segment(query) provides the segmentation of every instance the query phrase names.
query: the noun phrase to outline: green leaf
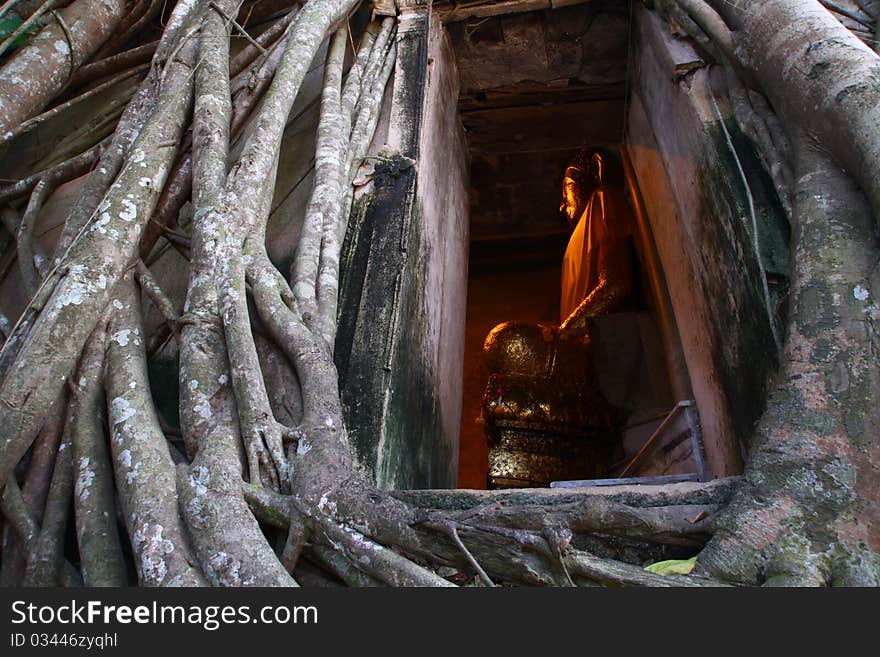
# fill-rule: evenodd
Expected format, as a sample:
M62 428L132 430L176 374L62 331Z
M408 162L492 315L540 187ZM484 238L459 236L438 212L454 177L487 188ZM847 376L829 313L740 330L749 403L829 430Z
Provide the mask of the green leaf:
M695 556L686 560L667 560L648 565L643 569L660 575L685 575L690 573L693 569L695 565L697 557Z

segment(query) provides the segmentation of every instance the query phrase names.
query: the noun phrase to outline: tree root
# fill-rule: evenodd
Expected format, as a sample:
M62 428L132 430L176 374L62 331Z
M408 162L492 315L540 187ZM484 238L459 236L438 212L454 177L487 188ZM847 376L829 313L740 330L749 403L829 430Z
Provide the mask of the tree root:
M810 585L880 583L880 557L868 547L867 528L876 522L874 505L859 503L859 487L867 484L876 467L873 447L857 448L857 442L875 443L880 431L876 397L880 387L878 359L864 326L874 303L866 293L861 301L853 291L863 289L870 270L877 261L877 248L865 245L871 230L871 212L851 181L824 155L813 149L805 137L795 142L798 179L795 194L794 273L791 293L793 302L781 375L758 430L746 474L748 483L737 493L717 533L697 560L697 572L747 583ZM861 429L849 423L852 412L859 413ZM824 309L817 319L815 295Z
M102 586L121 587L127 585L127 574L117 529L113 469L109 455L105 430L106 409L102 386L105 344L107 333L107 324L99 324L86 345L75 380L71 403L71 425L75 481L73 502L76 521L76 531L83 581L86 586Z
M0 481L5 481L3 582L49 585L78 582L62 540L73 499L79 561L86 585L125 583L128 539L140 584L298 585L293 573L355 585L448 586L465 571L485 585L717 586L720 582L781 584L871 583L880 577L864 524L875 524L862 486L878 465L852 446L875 432L876 356L874 281L877 250L864 249L867 212L832 165L795 144L799 179L793 212L799 261L784 380L764 420L745 482L727 481L656 488L572 491L380 491L359 471L345 427L334 357L340 250L351 206L352 182L374 134L396 53L393 18L369 25L345 78L345 52L353 40L343 27L354 0L313 0L279 18L229 63L229 26L245 31L233 0L205 0L176 6L143 81L106 145L66 159L70 143L50 155L67 161L0 190L0 201L32 194L21 223L6 210L34 296L0 352ZM331 36L322 91L315 173L303 234L288 283L266 251L266 233L285 126L318 48ZM772 11L780 0L738 5L740 15L718 0L664 2L676 20L722 63L744 68L743 41L750 11ZM141 284L177 338L180 427L159 423L150 387L135 267ZM731 96L744 127L762 148L780 195L784 195L790 151L783 133L797 123L736 82L767 82L763 68L731 76ZM81 190L46 275L33 265L32 228L42 202L64 177L83 174L97 159L97 165ZM186 302L181 314L144 265L162 235L184 246L190 262ZM77 84L148 56L137 47L80 69ZM104 49L114 52L157 9L154 0L143 0L127 15L119 36ZM661 576L642 569L647 562L700 555L693 575ZM192 224L176 223L183 203L193 199ZM58 419L66 414L69 431L56 452ZM119 502L126 536L117 536L112 510ZM183 438L185 455L168 445L171 434ZM844 410L858 408L862 434ZM836 423L834 431L822 433L818 416ZM810 425L795 436L785 432L795 423ZM109 436L113 471L102 448ZM817 335L832 355L813 349ZM109 427L106 431L99 411L106 402ZM846 259L825 257L830 244ZM108 367L100 381L104 340ZM149 339L168 340L165 326ZM829 186L817 200L816 180ZM29 125L60 113L63 104ZM332 575L316 577L315 562Z

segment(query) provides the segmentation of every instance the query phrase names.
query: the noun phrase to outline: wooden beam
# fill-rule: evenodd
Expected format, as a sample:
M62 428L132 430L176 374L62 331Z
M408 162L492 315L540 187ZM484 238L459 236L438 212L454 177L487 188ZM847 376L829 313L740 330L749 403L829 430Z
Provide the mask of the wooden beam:
M502 0L498 1L488 0L478 0L474 2L453 5L447 3L442 6L435 5L434 9L443 23L458 22L474 18L480 18L558 8L568 6L588 3L593 0Z
M699 481L699 475L695 473L684 474L666 475L646 477L635 477L604 479L556 481L550 483L551 488L575 488L598 487L629 486L638 486L642 485L655 486L662 486L679 483Z
M620 141L623 132L624 100L604 100L585 103L566 103L557 105L504 108L470 111L460 116L467 133L469 149L484 153L510 153L544 151L565 148L576 148L583 145L598 143L615 143Z
M373 7L372 18L375 19L380 16L384 16L393 17L397 15L397 7L394 0L373 0Z
M589 102L605 100L624 100L626 93L626 82L594 84L572 84L560 85L531 83L527 82L462 94L459 99L459 110L463 115L472 111L536 105L545 106L576 102Z

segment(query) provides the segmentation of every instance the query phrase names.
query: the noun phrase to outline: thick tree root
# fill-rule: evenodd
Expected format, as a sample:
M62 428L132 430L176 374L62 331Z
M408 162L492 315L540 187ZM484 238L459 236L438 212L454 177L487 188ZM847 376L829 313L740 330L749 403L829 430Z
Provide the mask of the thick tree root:
M352 183L373 137L397 54L394 18L368 25L345 77L346 52L354 40L344 25L356 0L312 0L280 17L255 39L246 34L234 0L179 0L158 43L131 49L127 39L147 25L162 3L144 0L124 14L117 0L76 0L64 16L90 8L119 28L96 63L80 66L109 36L103 28L67 57L45 57L42 34L0 69L0 130L9 140L99 92L153 55L146 78L128 103L111 138L96 146L126 99L48 155L40 172L0 189L0 201L26 207L2 210L7 230L5 268L17 260L31 301L14 327L5 326L0 362L0 473L3 519L2 583L124 585L132 565L140 585L298 585L296 580L369 586L529 585L698 586L737 584L864 584L880 582L876 477L878 462L878 261L869 208L845 174L812 141L817 137L860 183L877 218L880 153L876 143L877 89L851 85L877 61L814 0L667 0L659 3L713 57L733 71L728 90L744 129L759 146L784 204L792 184L795 250L791 316L783 369L753 446L745 479L650 488L526 491L381 491L359 470L346 429L334 361L341 241L351 209ZM312 191L289 283L266 253L266 234L284 130L314 57L328 39ZM33 232L38 214L54 188L94 166L70 212L50 262L40 251ZM148 367L147 344L178 357L179 429L158 419ZM149 271L160 235L175 244L189 260L186 302L181 313ZM8 80L22 65L50 72L12 109ZM662 576L643 570L648 562L699 555L694 575ZM68 80L99 85L37 117ZM156 335L143 335L141 289L166 319ZM802 37L777 27L787 21L815 36L824 47L801 52ZM234 26L249 42L231 61L228 44ZM69 23L71 43L83 37L72 19L45 27L50 36ZM63 544L71 507L76 524L76 547ZM184 454L168 442L171 434L182 437ZM831 7L858 29L865 22ZM177 218L191 199L192 222Z

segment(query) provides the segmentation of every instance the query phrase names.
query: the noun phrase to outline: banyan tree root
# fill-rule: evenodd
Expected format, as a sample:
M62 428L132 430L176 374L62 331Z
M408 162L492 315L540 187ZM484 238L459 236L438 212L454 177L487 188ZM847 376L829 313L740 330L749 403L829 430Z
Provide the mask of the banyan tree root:
M31 299L0 351L0 467L4 552L0 575L5 583L123 585L132 569L141 585L295 585L318 567L340 581L356 585L445 586L451 584L702 586L730 583L868 583L876 576L876 535L852 517L871 517L870 492L859 487L875 465L876 397L876 252L869 239L880 154L867 129L878 124L874 109L847 123L844 137L823 152L804 137L835 141L827 127L851 118L852 106L879 108L876 89L855 88L835 105L828 99L837 82L808 79L787 72L795 47L766 57L766 26L803 19L815 39L829 38L831 65L866 71L877 59L813 0L755 3L692 0L660 3L735 73L743 86L730 85L767 156L783 191L793 183L797 307L792 315L780 385L761 424L745 480L609 491L397 492L379 491L356 465L344 421L334 360L341 241L350 214L353 178L370 145L397 54L396 19L372 22L357 39L347 26L356 0L311 0L281 15L231 60L230 33L245 31L234 0L180 0L171 12L144 78L107 141L1 190L0 198L25 207L3 211ZM284 129L311 62L326 42L313 186L289 279L268 257L266 235ZM163 332L177 341L181 448L155 407L146 350L166 341L144 333L143 297L160 310ZM38 267L32 224L52 187L91 168L44 271ZM189 260L185 306L176 309L145 263L162 236L179 246ZM116 39L100 61L84 66L86 51L64 60L74 81L110 73L145 58L147 51ZM647 562L700 555L694 575L663 577L641 569ZM9 120L16 124L38 115L59 88L46 88ZM144 0L127 16L119 34L136 33L157 4ZM15 93L1 84L19 57L40 45L38 39L0 69L0 99L7 108ZM824 415L834 424L792 430L797 422ZM176 223L185 203L192 203L192 222ZM71 517L77 549L63 546ZM852 173L868 203L830 158ZM861 430L841 408L860 409ZM31 59L50 75L60 63ZM821 394L806 386L817 377L826 383ZM847 254L845 266L821 249ZM295 402L279 405L278 389Z

